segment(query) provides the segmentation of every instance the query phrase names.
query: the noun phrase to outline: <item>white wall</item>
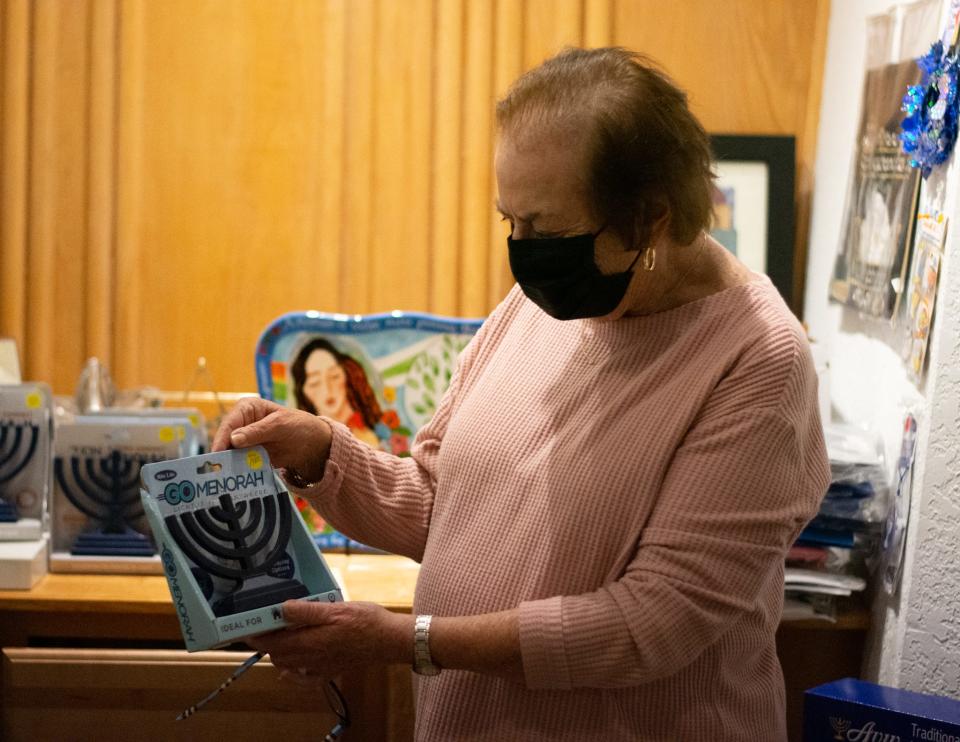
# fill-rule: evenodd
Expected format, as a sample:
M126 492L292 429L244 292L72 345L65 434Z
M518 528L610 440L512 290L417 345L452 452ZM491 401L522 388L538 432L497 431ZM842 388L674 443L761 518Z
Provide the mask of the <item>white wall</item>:
M884 684L960 698L960 167L953 161L945 172L935 173L923 187L928 201L939 187L944 211L951 220L929 353L929 369L925 385L919 391L908 381L900 357L880 338L891 333L884 323L859 318L853 311L827 303L828 286L838 248L860 106L861 85L865 66L867 17L888 10L891 0L836 0L832 3L820 120L804 314L812 336L826 346L831 366L831 399L836 415L876 428L884 434L889 465L897 455L903 412L910 408L920 419L910 522L902 581L896 596L885 596L879 586L863 677ZM922 54L940 31L938 27L924 39ZM933 11L945 18L946 8L937 4Z

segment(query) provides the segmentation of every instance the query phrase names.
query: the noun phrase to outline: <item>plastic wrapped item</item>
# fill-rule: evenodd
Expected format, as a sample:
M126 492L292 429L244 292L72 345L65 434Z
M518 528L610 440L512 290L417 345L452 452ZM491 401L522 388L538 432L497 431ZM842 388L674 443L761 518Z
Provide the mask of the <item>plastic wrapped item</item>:
M837 599L835 595L815 594L807 593L802 591L786 590L783 611L783 620L821 620L832 623L836 623L837 605Z
M886 518L890 502L890 490L884 456L883 440L877 435L851 425L832 423L825 426L825 437L830 463L832 480L820 509L819 518L836 518L856 530L861 526L879 527Z
M824 426L825 440L829 457L833 482L854 485L871 483L874 489L888 489L887 477L883 451L883 442L880 436L852 425L840 423L830 423Z
M889 495L885 492L862 498L834 499L827 497L821 504L818 517L823 518L829 518L839 521L855 530L861 530L881 527L889 510Z
M855 551L851 548L796 545L789 550L786 560L786 565L789 569L793 567L820 570L833 573L860 574L863 567L863 559L859 557L859 550Z
M918 419L912 414L908 414L904 421L901 450L897 466L896 486L894 492L894 504L891 508L883 530L882 559L883 564L882 571L885 589L891 596L895 592L899 583L903 559L910 512L913 466L915 458L918 427Z

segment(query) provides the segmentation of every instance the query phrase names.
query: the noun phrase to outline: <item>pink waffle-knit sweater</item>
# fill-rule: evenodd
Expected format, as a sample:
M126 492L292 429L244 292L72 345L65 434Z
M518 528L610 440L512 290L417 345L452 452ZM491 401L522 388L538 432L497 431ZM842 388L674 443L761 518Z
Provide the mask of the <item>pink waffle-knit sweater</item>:
M556 321L513 289L462 354L457 372L433 420L416 436L411 458L399 459L367 447L336 423L330 457L321 484L309 493L312 503L335 527L359 540L422 562L413 610L436 615L474 615L518 607L525 686L476 673L446 670L434 678L418 678L416 734L418 740L785 740L784 685L774 639L782 608L784 554L815 510L828 484L828 469L816 397L816 377L802 330L765 276L660 314L615 320Z

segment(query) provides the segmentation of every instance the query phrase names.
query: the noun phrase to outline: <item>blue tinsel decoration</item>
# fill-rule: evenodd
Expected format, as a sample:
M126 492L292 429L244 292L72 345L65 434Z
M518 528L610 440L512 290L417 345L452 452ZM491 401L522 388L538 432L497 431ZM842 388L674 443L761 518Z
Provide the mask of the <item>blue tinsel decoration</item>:
M956 50L951 49L944 54L943 44L939 40L931 46L931 50L917 61L923 73L921 84L909 87L900 108L908 115L903 122L900 137L904 153L911 155L910 165L920 169L923 177L927 178L934 167L943 163L950 156L957 138L958 124L958 74L960 66Z

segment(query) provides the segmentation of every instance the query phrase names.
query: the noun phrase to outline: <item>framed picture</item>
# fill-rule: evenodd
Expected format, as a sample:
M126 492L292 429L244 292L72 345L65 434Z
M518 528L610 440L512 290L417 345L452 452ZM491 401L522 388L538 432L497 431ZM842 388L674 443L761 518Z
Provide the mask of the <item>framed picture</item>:
M710 233L752 270L768 275L789 306L794 307L793 286L793 270L795 227L794 201L795 175L795 139L791 136L763 136L711 135L717 177L714 194L714 226Z

